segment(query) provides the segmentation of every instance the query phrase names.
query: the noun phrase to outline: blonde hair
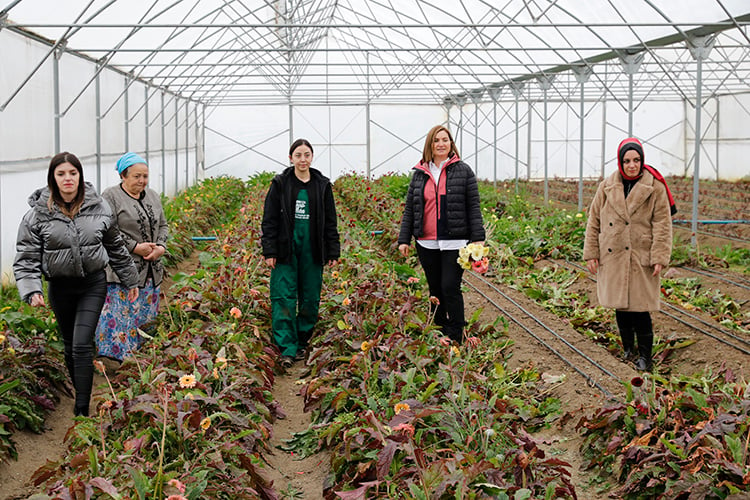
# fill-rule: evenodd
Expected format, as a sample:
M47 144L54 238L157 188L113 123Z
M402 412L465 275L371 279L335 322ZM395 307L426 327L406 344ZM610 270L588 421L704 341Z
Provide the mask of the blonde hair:
M460 156L456 145L448 128L442 125L433 126L428 133L425 141L422 158L422 162L428 163L433 161L433 155L432 146L436 136L439 132L444 131L447 133L450 141L450 150L448 156L452 157L453 155Z

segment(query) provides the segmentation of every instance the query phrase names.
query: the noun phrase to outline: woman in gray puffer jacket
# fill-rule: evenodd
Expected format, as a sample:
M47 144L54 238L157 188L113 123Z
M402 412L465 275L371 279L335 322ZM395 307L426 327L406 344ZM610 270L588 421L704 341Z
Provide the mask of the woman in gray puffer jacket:
M30 209L20 223L17 241L17 253L14 263L14 274L18 290L22 298L34 307L45 306L42 290L42 275L48 282L48 297L63 339L65 361L75 389L75 416L88 415L93 373L94 333L106 293L105 267L109 263L121 279L130 289L128 295L132 302L138 295L136 267L122 240L110 207L96 192L92 185L84 182L82 165L75 155L64 151L53 157L48 170L47 187L37 189L29 198Z

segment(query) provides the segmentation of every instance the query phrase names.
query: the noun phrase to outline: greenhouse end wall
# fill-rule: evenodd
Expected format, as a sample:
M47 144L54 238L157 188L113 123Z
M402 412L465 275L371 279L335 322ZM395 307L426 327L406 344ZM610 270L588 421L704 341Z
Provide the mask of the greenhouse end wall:
M119 177L115 169L116 160L126 151L135 151L148 160L150 170L150 188L171 196L203 177L203 125L205 111L202 105L156 88L107 66L97 74L97 63L84 55L64 52L56 63L53 55L49 56L52 46L47 40L2 28L0 38L3 61L0 76L0 106L6 105L0 113L0 239L0 274L3 284L13 283L12 270L18 225L28 208L27 197L36 189L45 185L49 160L57 151L69 151L79 157L84 167L84 178L99 190L118 183ZM56 146L55 70L59 80L59 149ZM33 69L43 61L38 70Z

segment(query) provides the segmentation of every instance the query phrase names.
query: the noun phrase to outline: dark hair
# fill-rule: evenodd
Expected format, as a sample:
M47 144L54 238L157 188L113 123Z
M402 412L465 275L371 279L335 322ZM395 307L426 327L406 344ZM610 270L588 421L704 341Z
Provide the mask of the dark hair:
M300 138L300 139L295 140L290 147L289 152L289 156L292 156L294 151L299 147L303 145L308 146L306 147L310 148L311 153L315 154L314 153L313 147L308 140Z
M72 217L77 213L83 203L85 196L84 176L81 162L76 156L68 152L62 152L52 157L48 170L47 182L50 195L48 202L48 206L51 210L56 204L65 215ZM64 201L60 193L54 174L56 168L64 163L68 163L74 166L79 174L79 182L76 196L69 204Z
M451 144L448 156L451 157L455 154L456 156L460 156L456 145L448 128L442 125L437 125L430 129L427 135L423 151L422 161L426 163L433 161L433 157L432 146L436 136L439 132L444 131L447 133Z

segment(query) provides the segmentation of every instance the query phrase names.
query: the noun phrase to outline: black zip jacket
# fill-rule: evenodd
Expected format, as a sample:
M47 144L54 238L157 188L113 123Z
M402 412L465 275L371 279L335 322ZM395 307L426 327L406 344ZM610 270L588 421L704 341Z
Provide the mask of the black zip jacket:
M265 258L276 258L278 263L290 263L294 228L294 210L295 200L292 195L294 167L289 167L274 177L265 200L262 224L262 251ZM306 184L310 206L310 213L312 256L316 263L323 265L330 261L340 259L340 246L336 210L330 180L316 169L310 168L310 181Z
M445 169L446 182L444 199L441 203L442 213L438 225L438 239L465 239L471 242L479 242L485 240L485 231L483 226L477 182L474 173L469 166L460 160L446 164ZM412 236L417 239L423 236L424 198L424 190L430 174L417 166L413 168L413 173L408 190L402 221L398 238L398 244L410 244Z

